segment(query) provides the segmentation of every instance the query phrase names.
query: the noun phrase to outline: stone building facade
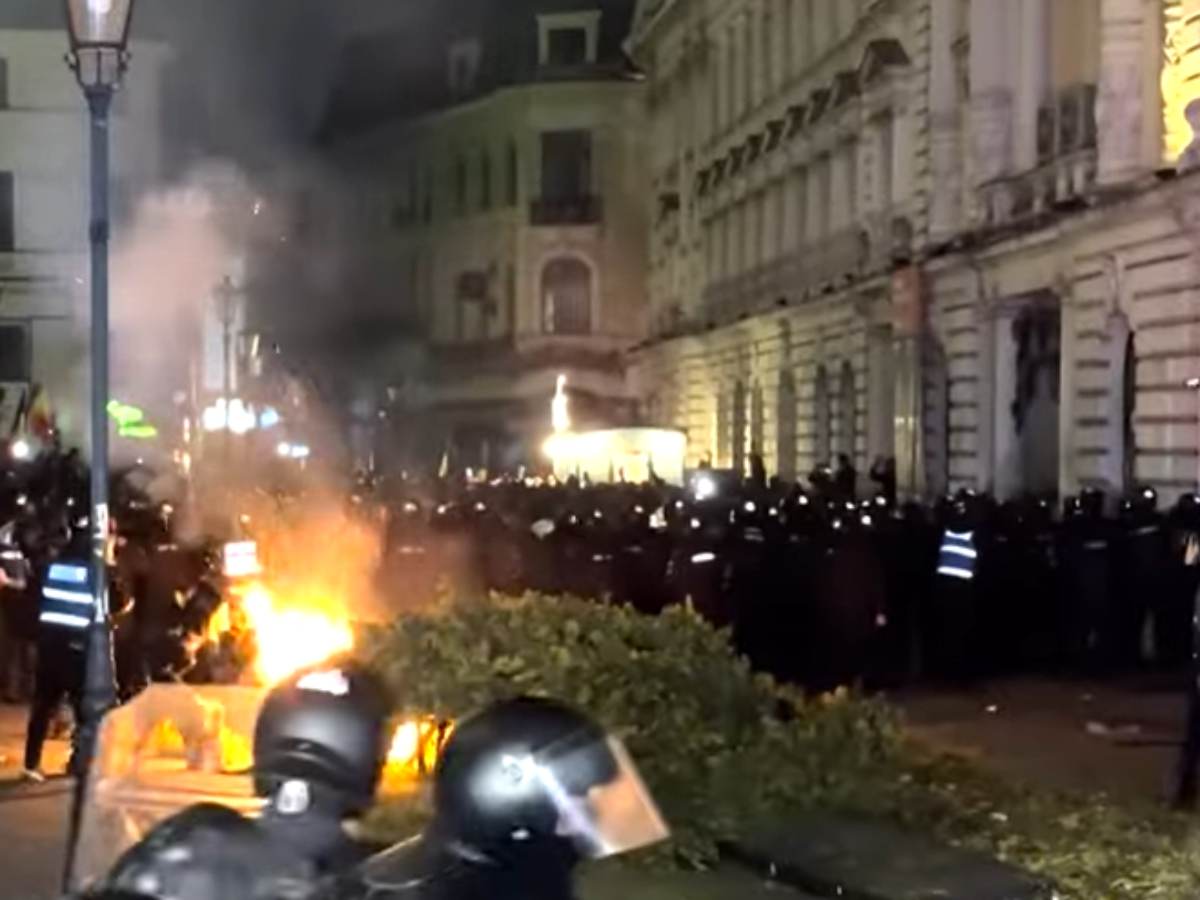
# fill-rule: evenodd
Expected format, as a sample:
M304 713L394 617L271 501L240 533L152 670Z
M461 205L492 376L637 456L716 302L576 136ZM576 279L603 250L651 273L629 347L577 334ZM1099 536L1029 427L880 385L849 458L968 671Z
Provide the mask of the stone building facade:
M80 446L87 431L86 355L87 201L87 113L82 94L64 60L67 47L66 26L17 28L0 22L0 394L0 439L8 438L22 397L36 384L44 387L65 443ZM155 184L161 169L161 84L170 53L160 42L134 40L131 45L134 73L115 100L113 112L113 213L118 230L140 192Z
M632 418L634 404L625 382L623 352L644 336L645 249L643 85L620 49L633 12L630 0L528 0L501 4L458 1L452 5L430 4L433 20L408 25L402 35L352 45L343 85L335 95L322 153L338 174L337 196L356 198L352 217L372 223L358 242L347 278L355 303L372 309L380 321L401 317L426 347L427 378L420 391L430 448L454 447L463 465L532 462L549 430L549 404L558 374L567 374L573 409L582 424L620 425ZM405 87L372 110L354 109L364 78L377 84L402 81ZM375 44L388 60L408 57L409 69L383 76L369 62ZM408 50L395 42L420 41Z
M760 452L771 470L792 477L844 453L862 470L877 456L896 456L902 487L915 495L973 486L1008 498L1028 492L1065 493L1093 483L1114 492L1147 483L1170 495L1197 485L1199 407L1188 380L1200 374L1200 185L1190 173L1188 102L1200 96L1200 2L1176 0L644 0L637 11L629 48L647 72L652 135L650 338L639 350L635 378L646 418L687 428L691 459L739 469Z

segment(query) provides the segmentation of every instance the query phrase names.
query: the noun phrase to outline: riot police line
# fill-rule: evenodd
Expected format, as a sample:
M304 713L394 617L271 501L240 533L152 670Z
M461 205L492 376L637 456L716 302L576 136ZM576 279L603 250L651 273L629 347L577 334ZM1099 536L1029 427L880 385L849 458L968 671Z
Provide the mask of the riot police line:
M1190 659L1192 610L1200 571L1194 564L1200 513L1196 495L1186 494L1170 510L1160 510L1154 489L1140 489L1126 498L1108 498L1093 488L1067 499L1060 509L1043 499L996 502L988 496L963 490L932 505L893 502L883 494L854 500L828 483L807 491L709 472L683 489L662 485L583 485L509 479L474 485L405 485L384 502L389 507L383 582L403 578L413 591L465 566L480 588L516 594L527 590L627 604L652 615L673 604L689 604L713 624L730 629L736 645L760 669L815 689L858 683L874 688L925 679L965 681L980 677L1031 672L1101 676L1147 667L1180 668Z

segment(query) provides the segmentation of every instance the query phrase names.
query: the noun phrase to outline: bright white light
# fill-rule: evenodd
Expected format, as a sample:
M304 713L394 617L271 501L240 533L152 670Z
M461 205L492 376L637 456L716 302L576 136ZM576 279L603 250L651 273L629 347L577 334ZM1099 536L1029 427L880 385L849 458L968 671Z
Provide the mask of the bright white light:
M88 0L87 4L89 13L93 16L103 16L107 15L111 12L112 4L112 0Z
M257 418L251 408L246 405L238 398L234 398L230 403L228 409L228 428L233 434L242 435L254 429L257 424Z
M22 439L18 439L11 444L11 454L14 459L20 461L28 460L32 455L32 448L28 441Z
M1194 389L1200 389L1200 376L1196 376L1188 379L1185 384L1187 388Z
M694 495L697 500L706 500L716 496L717 492L717 486L716 482L712 477L705 475L701 475L696 478L694 485Z
M307 445L299 444L294 444L287 442L280 442L276 448L276 454L281 458L297 460L307 459L311 454L311 450Z
M258 424L260 428L267 429L274 427L281 422L281 417L278 411L272 407L266 407L259 416Z
M253 408L244 403L240 398L234 398L227 403L224 398L219 398L216 402L203 410L201 420L203 430L210 432L228 430L237 435L244 435L258 426L258 419L254 412Z
M233 578L247 577L259 574L261 570L257 555L257 544L253 541L228 542L223 548L223 575Z
M556 389L551 405L552 430L557 434L562 434L568 432L572 426L569 411L569 399L566 393L567 378L565 374L559 374L556 380Z
M715 554L711 552L703 552L692 555L691 560L692 564L705 564L710 563L716 560Z
M348 678L340 669L308 673L297 682L298 689L329 694L335 696L345 696L349 693L350 687Z

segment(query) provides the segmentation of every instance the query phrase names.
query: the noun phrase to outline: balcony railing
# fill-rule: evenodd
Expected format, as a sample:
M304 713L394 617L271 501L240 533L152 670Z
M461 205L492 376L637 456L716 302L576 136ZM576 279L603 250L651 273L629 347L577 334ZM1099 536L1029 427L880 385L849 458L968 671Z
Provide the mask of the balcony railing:
M838 288L855 279L885 273L910 253L911 234L906 219L898 218L893 210L884 210L864 217L853 226L830 236L811 241L792 252L736 275L712 281L704 292L704 307L707 314L725 321L769 308L782 299L793 301L828 288Z
M602 221L603 211L601 198L592 194L578 197L549 199L545 198L532 200L530 206L530 221L533 226L589 225L597 224Z

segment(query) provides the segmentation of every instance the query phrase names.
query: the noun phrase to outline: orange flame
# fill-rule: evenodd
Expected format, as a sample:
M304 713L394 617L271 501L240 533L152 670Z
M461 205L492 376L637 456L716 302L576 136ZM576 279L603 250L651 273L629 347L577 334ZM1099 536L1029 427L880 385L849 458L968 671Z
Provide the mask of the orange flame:
M241 609L256 641L255 672L259 681L267 685L274 684L301 669L352 649L354 644L353 633L347 616L330 603L308 597L289 600L286 604L277 602L271 591L262 583L253 583L242 596Z

